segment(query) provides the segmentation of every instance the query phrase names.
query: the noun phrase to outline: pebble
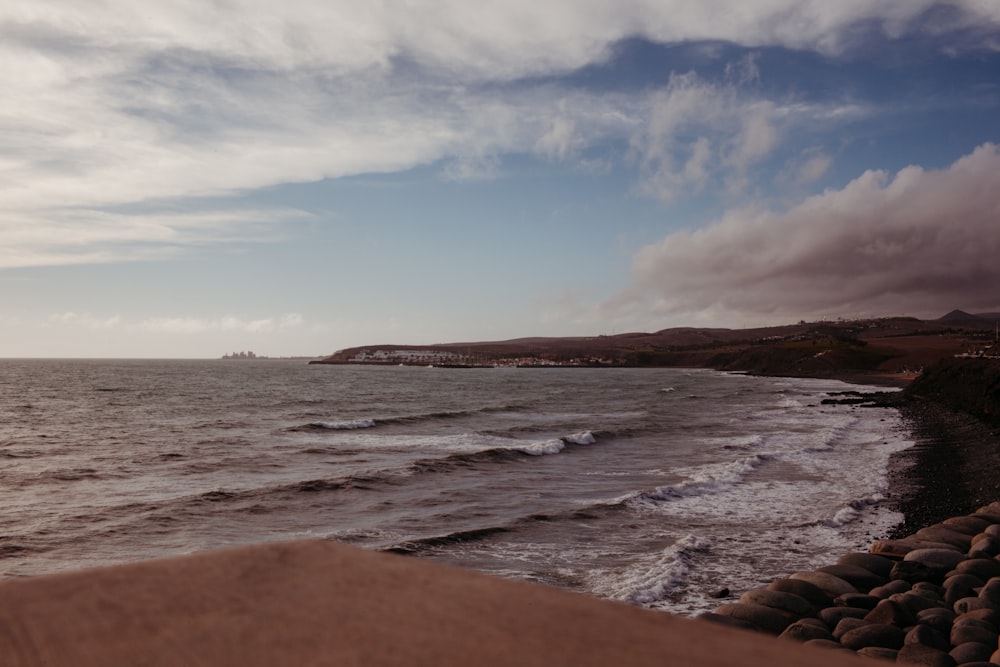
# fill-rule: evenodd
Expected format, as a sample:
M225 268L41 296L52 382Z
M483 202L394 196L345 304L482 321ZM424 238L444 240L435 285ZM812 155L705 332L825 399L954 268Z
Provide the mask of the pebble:
M843 555L834 564L800 572L740 595L739 602L726 604L703 618L740 627L748 627L818 648L849 650L864 656L929 667L983 667L1000 665L1000 500L965 516L955 517L919 530L905 539L874 541L868 553L856 552Z

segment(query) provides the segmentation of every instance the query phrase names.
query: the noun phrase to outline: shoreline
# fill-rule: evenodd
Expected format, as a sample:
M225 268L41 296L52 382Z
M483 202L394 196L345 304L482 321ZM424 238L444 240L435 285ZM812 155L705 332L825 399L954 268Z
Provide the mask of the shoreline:
M889 464L889 503L905 516L903 522L890 532L890 537L900 537L951 517L972 513L975 509L1000 499L1000 434L995 427L970 415L953 411L936 403L909 400L897 406L914 439L914 446L893 454Z

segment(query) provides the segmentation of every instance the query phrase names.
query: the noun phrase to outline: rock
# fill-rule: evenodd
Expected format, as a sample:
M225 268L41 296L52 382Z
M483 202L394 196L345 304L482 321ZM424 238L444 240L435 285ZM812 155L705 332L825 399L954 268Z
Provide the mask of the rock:
M949 518L942 521L940 525L948 528L971 536L980 533L993 523L982 518L969 515Z
M720 606L715 613L722 616L729 616L749 623L764 631L774 635L778 635L785 630L792 621L776 610L762 605L750 603L732 603Z
M949 653L958 665L976 662L988 662L993 652L993 648L989 645L972 642L956 645Z
M911 590L911 583L907 581L899 579L895 579L890 581L884 585L871 590L869 594L883 599L887 598L892 594L905 592Z
M759 588L744 592L738 600L742 603L752 603L766 606L799 618L812 613L813 607L807 600L796 594L772 590L764 588Z
M986 600L996 605L1000 605L1000 577L992 577L982 587L978 595L979 598Z
M980 579L971 575L957 574L947 578L944 582L945 594L944 599L947 604L952 605L961 598L968 597L976 596L974 589L983 587L984 582Z
M845 581L852 586L859 592L867 592L876 587L886 583L887 578L879 576L862 567L851 565L838 564L820 567L817 571L831 574Z
M872 624L894 625L901 628L916 624L916 613L907 606L899 601L891 598L889 599L880 601L878 605L863 618Z
M950 635L951 644L956 646L963 643L972 642L977 642L997 646L998 632L984 621L978 621L975 619L970 619L966 622L960 624L957 620L953 626Z
M951 609L941 608L933 608L918 612L917 617L917 622L933 628L946 635L949 635L953 623L957 616Z
M973 513L974 516L987 515L992 515L1000 517L1000 501L995 501L977 509L977 511ZM992 522L995 523L1000 523L1000 518Z
M893 560L900 560L909 552L921 548L946 548L963 551L953 545L910 538L898 540L878 540L874 542L870 548L870 553Z
M932 582L918 582L912 586L911 590L915 593L940 601L944 598L945 590L943 586L931 583Z
M993 609L981 609L979 610L974 610L964 613L961 618L973 618L985 621L990 624L993 628L1000 629L1000 611Z
M978 558L971 559L971 558L958 564L955 569L956 573L973 575L987 582L990 578L1000 576L1000 561L994 559Z
M843 635L852 630L869 625L869 624L866 620L854 618L846 617L841 619L832 631L832 635L838 642Z
M788 626L778 637L784 639L789 639L800 642L805 642L816 639L822 639L833 640L833 636L827 628L821 627L802 621L798 621Z
M729 597L731 594L730 588L722 588L712 593L711 596L716 599L721 599Z
M977 597L967 597L959 600L952 606L956 613L961 615L969 612L984 609L996 609L996 606L986 600L983 600Z
M841 644L856 651L871 646L894 649L902 648L905 635L902 629L893 625L877 623L872 623L850 629L839 638Z
M866 647L857 651L858 654L867 657L884 660L896 661L898 650L879 647Z
M917 539L932 542L938 542L952 545L963 551L967 551L971 545L971 541L972 535L965 534L938 524L938 525L923 528L915 532L913 537Z
M848 593L855 593L859 592L856 588L844 580L834 575L825 572L809 571L804 571L793 574L788 578L806 581L813 584L821 589L832 598Z
M870 553L858 552L852 552L842 556L837 560L837 564L844 565L849 565L863 568L887 580L893 563L890 559Z
M928 667L956 667L956 663L952 657L946 652L917 644L911 644L902 647L897 655L897 662Z
M911 611L914 616L921 611L929 609L943 606L943 601L937 598L927 594L923 594L913 591L888 597L888 601L893 601L901 604Z
M978 510L971 515L975 517L983 519L989 521L994 524L1000 524L1000 513L994 513L986 512L982 510Z
M853 607L861 609L869 610L873 609L877 605L881 598L872 595L860 593L852 593L839 596L834 601L835 606L844 607Z
M831 604L832 598L820 588L816 585L803 580L793 579L780 579L772 582L766 587L770 590L773 590L795 594L805 599L815 607L820 609L827 607Z
M930 581L939 582L943 581L946 572L941 572L922 563L917 561L904 561L896 562L891 572L892 579L900 579L914 583L922 581Z
M852 652L837 641L822 639L814 639L807 641L804 645L823 649Z
M955 568L958 564L968 558L966 555L952 550L942 549L917 549L907 553L904 557L903 561L914 561L927 566L934 570L940 570L941 576Z
M1000 523L996 523L984 529L982 532L989 537L1000 538Z
M982 540L974 541L969 551L969 556L975 558L994 557L1000 554L1000 538L994 537L984 536Z
M922 624L918 624L908 631L904 639L904 644L919 644L945 651L950 650L951 646L948 635L928 625Z
M829 607L820 611L818 615L819 619L825 623L828 628L836 628L840 621L846 618L863 619L868 611L860 608L842 607Z
M728 626L743 629L759 632L763 631L759 628L751 623L732 616L728 616L709 612L698 615L697 619Z

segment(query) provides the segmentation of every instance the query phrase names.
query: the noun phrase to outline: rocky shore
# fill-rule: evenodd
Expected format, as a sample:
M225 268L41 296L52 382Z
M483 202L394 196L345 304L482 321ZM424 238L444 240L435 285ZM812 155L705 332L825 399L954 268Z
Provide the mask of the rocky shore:
M855 652L865 656L934 667L986 667L1000 663L1000 502L994 502L966 515L953 517L919 530L905 538L874 541L869 551L845 554L830 565L777 580L765 587L743 592L738 601L723 604L714 612L702 615L703 619L774 635L816 647Z
M1000 424L999 418L1000 365L949 359L932 368L902 392L880 395L873 403L898 407L915 435L915 446L894 455L890 462L890 503L906 517L885 539L875 541L868 552L845 554L819 570L798 572L763 587L741 593L737 601L723 603L703 619L762 632L814 646L917 665L980 667L1000 664ZM850 397L837 402L853 403Z

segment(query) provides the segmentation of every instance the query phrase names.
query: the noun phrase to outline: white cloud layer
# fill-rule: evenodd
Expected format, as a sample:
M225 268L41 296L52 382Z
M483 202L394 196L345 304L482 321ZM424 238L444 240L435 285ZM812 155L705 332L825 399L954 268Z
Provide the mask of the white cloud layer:
M868 171L842 189L807 198L783 212L744 209L731 212L715 223L699 230L678 232L642 249L634 258L634 287L607 304L609 311L624 312L641 306L662 315L692 315L699 321L785 321L802 317L880 315L899 312L921 316L941 315L954 308L1000 310L1000 233L1000 146L984 144L946 169L933 172L910 166L893 175L880 171Z
M509 152L534 153L551 160L580 160L585 149L608 139L631 140L643 169L642 191L669 200L682 190L703 188L713 174L737 192L744 188L748 171L780 143L782 109L743 90L756 79L753 61L733 70L733 84L721 87L681 76L665 90L629 95L595 95L544 85L504 88L506 81L561 74L606 59L614 42L635 35L658 41L726 40L747 46L779 45L836 54L849 47L859 25L867 21L889 36L1000 25L1000 4L973 0L952 0L935 22L924 20L933 0L805 0L762 0L750 3L647 0L474 3L458 0L417 3L320 2L316 0L139 3L117 0L89 3L49 0L15 0L0 5L0 77L5 84L0 130L0 267L137 259L186 245L229 241L288 220L288 211L201 210L186 200L187 213L164 220L163 206L196 197L222 197L276 184L396 170L446 160L446 177L462 180L497 177L497 156Z
M249 320L228 316L217 318L177 317L151 317L138 321L131 321L118 315L106 317L100 317L87 313L77 313L73 311L49 315L47 326L96 331L109 331L114 330L129 333L154 333L176 335L193 335L217 332L225 332L259 334L285 331L302 328L305 324L305 319L299 313L289 313L281 316Z

